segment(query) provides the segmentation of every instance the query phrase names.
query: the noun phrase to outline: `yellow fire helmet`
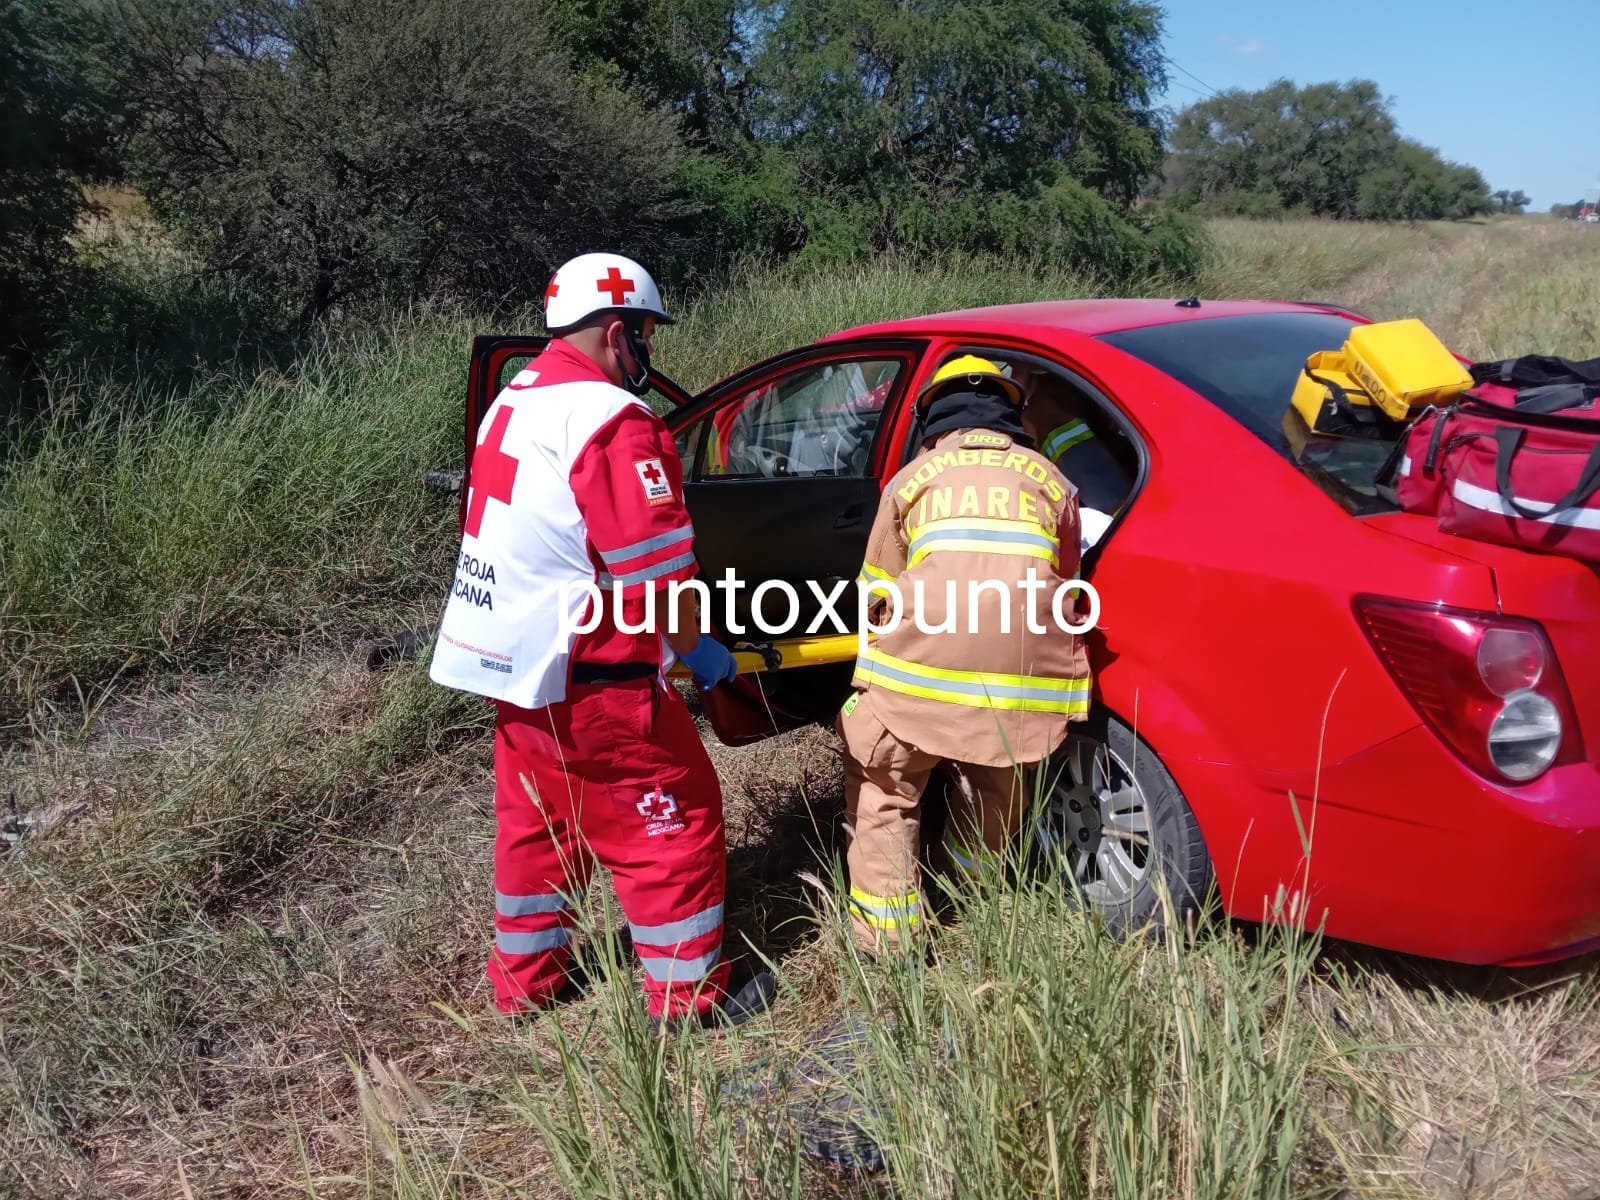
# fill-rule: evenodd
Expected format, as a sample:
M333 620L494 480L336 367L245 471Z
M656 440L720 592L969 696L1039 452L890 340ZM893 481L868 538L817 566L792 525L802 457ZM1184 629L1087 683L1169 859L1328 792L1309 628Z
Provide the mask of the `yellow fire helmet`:
M975 387L986 383L995 386L1007 396L1012 404L1020 406L1023 401L1022 389L1015 380L1004 374L999 366L990 360L969 354L955 358L940 366L918 395L917 407L925 409L935 396L949 386L959 384Z

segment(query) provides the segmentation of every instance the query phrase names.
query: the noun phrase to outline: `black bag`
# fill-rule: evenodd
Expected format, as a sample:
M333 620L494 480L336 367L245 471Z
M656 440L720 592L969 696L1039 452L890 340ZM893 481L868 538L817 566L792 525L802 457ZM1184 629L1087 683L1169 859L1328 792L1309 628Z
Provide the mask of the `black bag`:
M1468 371L1477 385L1487 384L1516 390L1515 408L1523 412L1551 414L1592 405L1600 395L1600 358L1578 361L1547 355L1527 355L1510 359L1472 364Z

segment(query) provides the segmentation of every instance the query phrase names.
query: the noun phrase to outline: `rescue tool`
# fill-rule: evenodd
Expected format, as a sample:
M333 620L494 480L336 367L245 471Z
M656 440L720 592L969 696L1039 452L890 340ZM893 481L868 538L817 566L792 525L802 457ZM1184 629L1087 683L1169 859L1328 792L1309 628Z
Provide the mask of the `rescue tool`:
M835 664L853 661L857 656L860 642L855 634L818 636L758 643L744 641L733 643L731 647L740 675L772 672L793 667ZM668 672L672 678L688 678L691 673L679 663Z

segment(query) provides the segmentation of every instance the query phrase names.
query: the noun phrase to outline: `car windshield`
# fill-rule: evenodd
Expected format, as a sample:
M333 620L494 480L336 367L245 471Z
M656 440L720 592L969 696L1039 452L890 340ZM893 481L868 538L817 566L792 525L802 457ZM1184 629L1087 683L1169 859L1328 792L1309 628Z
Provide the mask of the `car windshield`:
M1104 334L1101 339L1151 364L1210 400L1273 448L1349 511L1360 513L1391 511L1394 506L1378 494L1372 482L1393 444L1377 439L1324 437L1311 432L1290 406L1293 393L1310 354L1340 349L1357 321L1332 313L1300 312L1255 314L1192 320Z

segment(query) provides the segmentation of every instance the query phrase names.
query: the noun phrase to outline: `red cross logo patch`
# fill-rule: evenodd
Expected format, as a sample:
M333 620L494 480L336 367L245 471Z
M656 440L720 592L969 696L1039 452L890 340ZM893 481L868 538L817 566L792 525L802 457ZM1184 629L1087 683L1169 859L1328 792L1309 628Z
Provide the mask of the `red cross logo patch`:
M653 506L669 502L672 498L671 486L667 479L661 460L653 458L636 462L634 465L644 491L647 503Z
M490 498L505 504L510 504L520 460L503 452L503 441L513 410L503 405L496 414L487 436L473 457L470 473L469 496L464 531L475 538L479 535L484 514Z
M636 809L645 820L647 836L656 836L666 833L676 832L684 828L684 822L678 819L678 807L674 796L665 793L658 785L636 804Z

